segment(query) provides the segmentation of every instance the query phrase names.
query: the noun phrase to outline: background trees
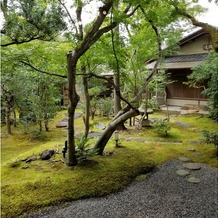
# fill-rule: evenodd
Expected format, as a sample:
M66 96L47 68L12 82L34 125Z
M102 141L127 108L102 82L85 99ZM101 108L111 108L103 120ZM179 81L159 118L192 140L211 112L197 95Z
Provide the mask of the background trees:
M204 87L204 91L201 93L203 94L209 98L209 102L210 114L211 118L218 120L218 86L217 88L218 82L218 53L214 53L209 55L208 59L197 66L195 67L193 72L189 77L189 84L194 87ZM205 83L207 83L206 85L205 87Z
M88 90L92 87L90 78L93 77L105 80L97 69L108 72L113 71L118 78L115 83L111 83L123 106L106 129L104 133L95 146L101 155L105 146L116 128L129 118L138 114L138 107L141 100L142 94L156 72L155 68L151 75L144 69L144 61L148 59L159 59L159 63L164 56L161 50L165 44L172 45L184 31L180 25L182 18L190 19L192 23L206 27L194 21L194 15L203 10L199 7L192 6L192 1L160 0L154 2L141 0L133 1L97 1L97 14L95 19L86 25L84 25L82 18L84 8L93 1L75 1L71 10L63 0L43 1L34 1L20 0L18 1L5 1L1 2L5 21L2 31L2 45L4 58L2 62L3 68L3 89L5 104L11 111L14 107L5 102L8 99L12 102L20 102L18 96L22 99L29 93L33 94L31 100L28 100L28 107L35 102L35 119L47 122L47 114L53 114L54 110L50 108L51 105L55 106L57 102L57 96L56 89L51 89L51 85L58 86L68 77L69 96L68 121L68 144L69 150L68 165L76 165L74 133L74 113L80 98L77 92L76 86L78 82L78 78L82 78L85 89L87 106L86 107L86 125L85 136L89 130L89 95ZM22 91L22 82L11 82L19 80L29 82ZM47 111L41 111L40 103L49 107ZM10 98L6 99L6 94L12 96L16 96L18 100ZM67 52L67 67L64 59ZM119 31L113 31L119 24ZM25 95L20 92L27 90ZM53 79L47 76L54 76ZM48 129L46 124L44 128Z

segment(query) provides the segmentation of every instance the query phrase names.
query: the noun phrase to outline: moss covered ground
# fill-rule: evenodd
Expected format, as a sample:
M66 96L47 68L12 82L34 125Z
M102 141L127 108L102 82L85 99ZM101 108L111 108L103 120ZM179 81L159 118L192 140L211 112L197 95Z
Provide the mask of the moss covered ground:
M60 111L50 126L50 131L37 138L35 131L34 135L31 130L35 130L36 126L30 126L28 130L21 125L13 129L13 134L8 136L5 132L5 127L2 127L1 150L1 213L2 217L20 217L27 213L51 206L81 198L101 196L120 190L130 183L135 177L145 173L146 171L163 162L181 156L185 156L196 162L201 162L209 164L210 166L217 167L216 147L212 145L201 142L202 137L200 130L217 130L217 123L206 117L201 115L172 116L170 120L171 128L168 137L160 137L154 132L152 128L144 128L140 130L133 126L129 127L127 122L128 130L120 132L121 144L121 148L115 148L114 138L111 139L105 149L105 155L92 157L88 163L72 167L67 167L61 160L63 154L57 154L50 160L45 161L37 160L27 164L23 159L34 155L38 156L39 153L46 149L54 149L61 152L68 134L65 129L55 127L57 123L66 116L67 111ZM82 117L75 120L76 134L82 133L84 128ZM95 121L105 125L109 122L110 118L100 117L96 117ZM155 112L150 118L162 118L166 117L165 112ZM182 127L175 123L176 120L191 125L188 127ZM89 140L90 146L93 146L97 138L93 138ZM102 131L94 127L91 131ZM190 148L195 148L194 152L186 150ZM202 155L194 155L199 152ZM136 178L146 178L143 176Z

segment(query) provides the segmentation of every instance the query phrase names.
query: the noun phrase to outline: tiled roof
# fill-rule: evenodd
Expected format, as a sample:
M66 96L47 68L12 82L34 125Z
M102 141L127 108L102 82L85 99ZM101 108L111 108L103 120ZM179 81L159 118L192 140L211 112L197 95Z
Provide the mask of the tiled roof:
M208 56L208 54L206 53L200 53L202 54L197 54L183 55L179 55L170 57L166 57L164 61L164 63L169 63L184 62L194 62L201 61L205 60Z

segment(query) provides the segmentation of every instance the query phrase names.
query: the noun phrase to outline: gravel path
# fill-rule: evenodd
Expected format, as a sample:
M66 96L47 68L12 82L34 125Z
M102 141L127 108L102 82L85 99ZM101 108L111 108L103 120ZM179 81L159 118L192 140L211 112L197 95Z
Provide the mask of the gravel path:
M47 211L30 214L28 218L32 217L57 218L174 218L178 217L191 218L218 218L218 203L217 199L218 189L218 176L217 169L201 163L201 170L190 171L190 175L183 177L176 174L177 170L183 169L183 163L179 160L171 160L161 165L159 165L157 171L150 174L147 178L142 181L136 181L136 180L123 190L117 193L109 195L105 197L86 199L73 202L64 207L63 206L51 208ZM187 181L190 176L194 176L202 181L198 184L194 184Z

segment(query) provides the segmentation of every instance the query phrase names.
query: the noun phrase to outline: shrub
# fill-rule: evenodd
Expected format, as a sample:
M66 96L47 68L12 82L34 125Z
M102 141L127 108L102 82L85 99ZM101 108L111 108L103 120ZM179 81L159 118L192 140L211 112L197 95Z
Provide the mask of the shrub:
M155 97L152 97L152 98L148 100L147 104L148 108L155 109L155 110L159 109L159 107L157 101Z
M170 124L168 123L170 122L165 121L160 119L160 120L155 121L153 124L150 124L153 126L156 133L161 136L167 136L168 134L168 132L171 128Z
M38 130L34 130L33 132L32 130L32 138L30 139L35 140L44 141L48 139L47 134L44 132Z
M218 132L214 131L210 131L205 130L201 131L201 133L205 138L205 143L209 144L213 144L217 146L218 146Z
M204 130L200 132L202 133L201 134L205 137L204 141L206 142L204 143L210 144L214 144L217 148L217 157L218 155L218 132L214 131L210 131Z
M99 98L98 104L97 106L99 110L101 115L105 116L109 116L113 111L113 100L111 98L107 98L103 99L104 98L100 99Z

